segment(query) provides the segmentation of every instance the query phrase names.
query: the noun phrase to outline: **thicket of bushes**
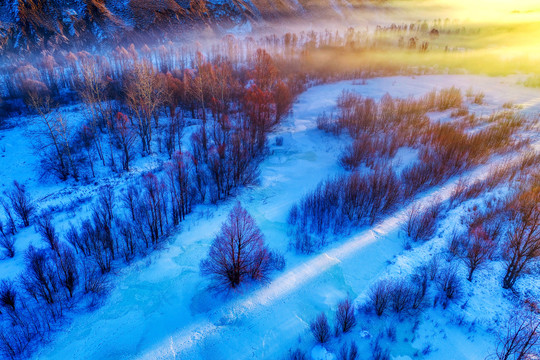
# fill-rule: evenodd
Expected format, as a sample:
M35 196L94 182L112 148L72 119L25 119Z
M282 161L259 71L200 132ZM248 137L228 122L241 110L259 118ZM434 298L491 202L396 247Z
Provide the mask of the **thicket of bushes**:
M346 130L354 140L353 144L345 150L340 159L341 164L347 169L354 170L362 163L368 167L361 172L357 171L321 182L313 191L305 195L299 203L291 208L288 219L292 229L293 238L290 243L297 251L309 253L326 244L329 236L345 232L352 227L373 223L379 217L420 192L484 161L492 154L511 149L519 145L519 141L513 139L513 135L524 123L525 119L513 112L504 111L493 115L484 121L488 124L483 129L474 131L461 123L431 123L425 113L461 107L463 101L461 91L455 88L433 91L418 99L394 99L386 94L379 102L345 91L338 100L338 111L336 116L321 115L318 120L318 127L326 131L337 133ZM430 215L423 211L423 218L410 213L407 234L416 239L427 239L433 234L438 208L433 208ZM398 149L404 146L419 149L419 161L407 166L401 173L395 173L390 161Z

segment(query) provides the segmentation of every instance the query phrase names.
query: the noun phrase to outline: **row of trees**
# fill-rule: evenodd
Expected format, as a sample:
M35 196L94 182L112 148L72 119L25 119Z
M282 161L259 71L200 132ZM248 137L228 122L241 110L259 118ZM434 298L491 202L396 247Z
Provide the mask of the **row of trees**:
M3 76L2 97L7 98L4 108L6 112L16 110L16 106L10 108L11 100L22 98L32 86L48 91L57 102L70 104L73 95L80 92L79 80L88 75L87 70L94 66L102 70L106 76L105 80L118 90L135 63L150 62L163 74L195 70L196 53L201 44L179 44L170 42L153 46L143 45L137 48L132 44L126 47L122 46L93 55L84 50L77 52L59 52L44 51L38 57L33 54L25 58L18 57L16 61L7 62L0 69ZM313 31L294 33L287 33L281 36L267 35L256 39L252 37L241 39L228 35L207 45L207 52L212 60L223 56L232 62L234 71L239 70L243 65L248 63L259 48L263 49L279 61L279 68L289 75L296 73L310 76L314 79L349 76L353 74L367 76L383 71L394 73L403 72L403 68L399 67L376 69L369 63L343 67L317 63L318 56L329 51L369 51L377 48L386 49L390 47L396 50L400 44L397 38L403 34L397 33L395 41L388 42L388 36L380 33L387 29L380 28L374 33L361 29L350 28L344 31ZM426 32L422 24L410 24L411 31ZM401 25L394 25L390 30L402 29ZM439 25L436 34L444 30ZM87 64L89 58L95 65ZM81 93L80 99L85 100Z
M478 210L466 225L467 229L464 233L454 232L450 237L448 245L449 259L457 258L462 260L467 269L467 280L472 282L474 273L492 260L503 260L504 264L503 288L512 288L517 280L540 255L539 209L538 204L540 200L536 184L538 180L536 156L528 154L513 165L506 165L496 169L483 180L470 184L458 183L447 207L437 203L422 209L415 206L411 208L402 227L407 237L414 241L426 241L431 239L437 228L437 221L441 214L461 204L466 200L480 196L489 190L493 190L502 183L504 188L511 188L512 192L510 196L485 206L485 210Z
M114 171L128 171L138 152L143 156L156 152L170 157L187 147L183 134L188 114L198 122L197 129L190 138L194 165L219 173L215 177L218 199L228 195L232 187L249 180L244 178L245 171L234 169L232 179L223 179L232 161L244 163L240 167L248 168L252 159L260 157L266 147L266 135L289 112L294 96L303 88L302 81L283 79L269 54L259 49L241 70L234 70L240 66L223 57L207 61L201 53L197 53L191 68L164 73L159 73L149 61L134 61L118 80L112 80L96 58L86 55L78 67L80 74L76 81L78 93L85 106L87 118L81 123L54 108L52 99L43 88L33 87L26 89L27 104L37 113L38 126L30 128L33 144L42 161L44 173L57 175L61 180L94 176L96 159Z
M522 274L526 273L530 265L540 258L540 193L533 177L528 185L519 189L516 194L486 211L476 214L470 222L466 234L455 234L449 244L449 253L462 259L468 270L468 280L472 281L474 272L485 265L491 260L502 259L504 266L504 273L502 283L503 288L508 289L513 287Z

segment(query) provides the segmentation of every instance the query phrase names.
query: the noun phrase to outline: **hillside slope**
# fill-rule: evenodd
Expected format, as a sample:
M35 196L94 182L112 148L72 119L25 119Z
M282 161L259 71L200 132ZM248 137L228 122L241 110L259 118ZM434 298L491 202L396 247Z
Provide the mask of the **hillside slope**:
M216 28L226 28L248 20L259 21L295 16L307 17L311 14L322 14L326 17L342 16L345 10L353 6L350 1L344 0L151 0L6 0L0 3L0 51L27 51L47 49L100 42L117 43L129 41L141 36L151 36L157 33L161 36L164 32L174 29L184 29L199 25L210 25Z

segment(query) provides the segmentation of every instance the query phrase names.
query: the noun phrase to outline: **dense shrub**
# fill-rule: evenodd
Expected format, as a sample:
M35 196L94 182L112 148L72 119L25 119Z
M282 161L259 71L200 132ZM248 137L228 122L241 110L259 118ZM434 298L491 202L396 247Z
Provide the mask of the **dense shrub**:
M434 234L436 230L437 219L441 210L441 204L435 199L435 203L427 208L423 209L416 206L411 207L408 213L406 221L403 226L403 228L408 236L414 241L420 240L425 241L429 240Z
M337 359L340 360L357 360L359 357L357 344L353 341L350 344L344 343L340 349Z
M300 349L295 349L297 350L291 351L290 350L289 355L288 358L290 360L307 360L307 355Z
M391 295L390 293L392 285L390 281L386 280L381 280L371 286L368 296L369 296L370 306L375 312L377 316L381 316L384 312L391 304Z
M457 272L456 268L452 266L447 266L440 271L436 279L436 283L439 291L440 296L443 302L443 307L447 308L446 307L450 301L454 301L459 299L462 294L462 285Z
M345 333L349 332L356 324L356 319L354 307L350 300L348 298L338 303L338 307L336 311L336 333L341 333L339 332Z
M364 224L372 224L382 215L394 209L401 199L400 183L396 174L388 166L376 166L372 172L362 175L355 173L330 179L320 183L314 191L304 196L297 207L290 211L288 220L296 231L296 239L293 245L296 250L302 252L311 251L326 243L322 240L311 239L310 233L323 239L325 235L342 233L347 228Z
M331 333L330 327L326 316L324 312L320 313L310 324L310 329L315 339L318 343L326 343L330 339Z

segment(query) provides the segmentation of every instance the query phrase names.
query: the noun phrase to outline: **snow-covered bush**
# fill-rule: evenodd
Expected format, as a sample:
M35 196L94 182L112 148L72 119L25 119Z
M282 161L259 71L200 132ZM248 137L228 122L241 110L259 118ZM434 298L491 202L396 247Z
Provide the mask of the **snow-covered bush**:
M380 337L377 337L371 344L371 348L372 352L371 357L372 360L390 360L390 351L387 349L383 348L381 344Z
M288 360L307 360L307 355L301 349L297 349L293 351L291 350L289 351Z
M270 251L269 254L269 263L271 268L273 268L278 271L282 271L285 268L286 264L285 258L283 254L277 251Z
M15 255L15 237L8 235L4 234L0 234L0 246L4 251L4 255L9 258L13 258Z
M370 307L376 312L377 316L381 316L384 312L390 305L391 298L390 295L391 286L391 282L387 280L380 280L373 285L372 285L369 291L369 301Z
M350 344L344 343L340 349L337 359L340 360L357 360L359 355L358 352L358 348L355 341L351 341Z
M390 305L393 311L397 313L400 313L404 311L410 310L412 307L415 293L411 283L405 278L399 278L393 280L390 284L388 291L389 291L390 301Z
M318 117L316 121L317 125L317 128L326 132L329 132L335 134L333 135L338 135L341 131L341 127L338 122L338 118L337 120L332 114L329 115L325 113L321 113Z
M406 222L404 223L403 228L408 236L414 241L420 241L418 240L426 241L430 239L434 234L436 230L437 220L442 207L440 203L437 202L425 209L421 209L415 206L412 207L408 213Z
M325 313L323 312L317 316L310 324L310 328L311 332L315 339L319 343L326 343L330 339L331 333L330 327Z
M377 160L384 159L389 159L395 155L402 143L397 136L391 136L394 134L389 134L384 137L378 137L366 132L360 134L354 141L352 145L347 146L340 156L339 162L341 166L348 170L352 170L356 168L362 163L366 163L367 166L373 167Z
M439 291L439 295L443 302L443 306L445 309L449 302L458 300L462 295L462 284L459 278L456 267L450 265L442 269L439 273L436 279L436 283Z
M336 333L346 333L350 331L356 324L356 320L355 311L354 307L351 301L348 298L338 303L338 307L336 311L336 323L335 325L336 329Z
M6 192L6 195L10 202L12 208L15 213L20 219L25 227L29 227L31 219L34 214L35 210L35 206L32 199L28 193L24 185L20 184L15 180L11 189Z

